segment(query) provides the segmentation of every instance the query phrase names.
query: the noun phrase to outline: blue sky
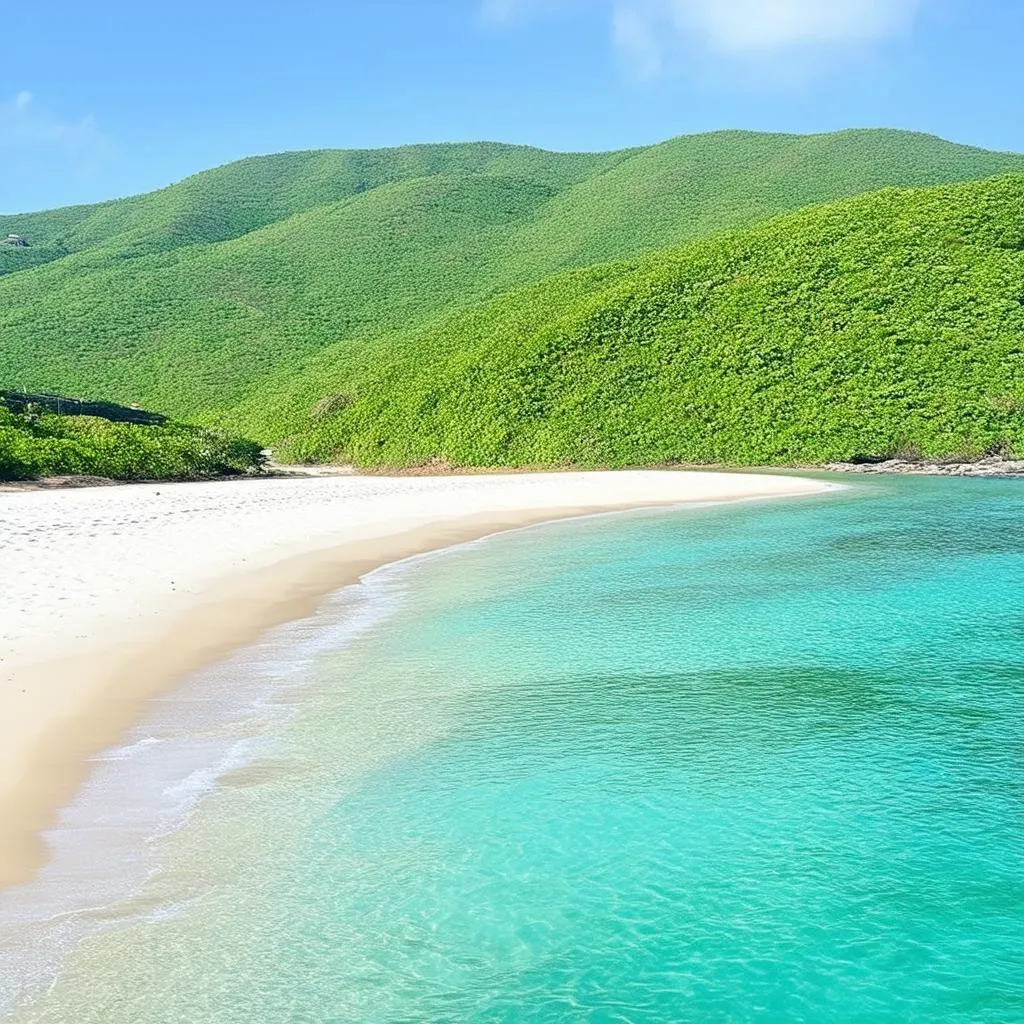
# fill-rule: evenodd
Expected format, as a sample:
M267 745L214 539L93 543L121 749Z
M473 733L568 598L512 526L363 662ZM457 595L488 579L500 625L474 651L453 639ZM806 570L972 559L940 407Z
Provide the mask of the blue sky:
M57 1L3 5L0 15L4 54L0 67L0 211L19 211L108 198L159 187L192 173L242 156L298 148L384 146L416 141L495 139L561 149L607 149L659 141L677 134L735 127L805 132L860 126L910 127L985 147L1024 151L1024 59L1024 4L1017 0L332 0L294 0L269 4L223 0L178 0L173 4Z

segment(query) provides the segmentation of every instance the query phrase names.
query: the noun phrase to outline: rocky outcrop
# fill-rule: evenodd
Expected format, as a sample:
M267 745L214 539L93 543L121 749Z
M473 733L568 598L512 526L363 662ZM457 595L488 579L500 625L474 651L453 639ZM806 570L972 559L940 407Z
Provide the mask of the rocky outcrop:
M1000 456L988 456L971 462L918 460L895 458L882 461L868 461L852 463L829 463L824 468L832 471L867 474L909 474L984 477L1000 477L1024 475L1024 460L1006 459Z

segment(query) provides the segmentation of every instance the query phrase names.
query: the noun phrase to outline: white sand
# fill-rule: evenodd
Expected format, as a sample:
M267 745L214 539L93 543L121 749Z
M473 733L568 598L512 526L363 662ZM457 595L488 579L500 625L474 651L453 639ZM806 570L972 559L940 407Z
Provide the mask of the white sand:
M115 740L139 711L142 700L183 673L275 623L308 612L311 600L389 560L508 527L602 509L817 493L828 486L812 480L752 474L625 472L615 473L382 478L353 476L0 493L0 883L22 879L43 854L33 837L80 783L86 757Z

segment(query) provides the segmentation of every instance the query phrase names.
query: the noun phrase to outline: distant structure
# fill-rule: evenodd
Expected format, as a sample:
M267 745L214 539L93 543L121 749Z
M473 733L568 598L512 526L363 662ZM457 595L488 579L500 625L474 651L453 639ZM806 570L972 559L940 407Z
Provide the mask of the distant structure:
M12 233L7 236L6 240L3 241L3 244L15 247L28 247L29 243L22 236Z

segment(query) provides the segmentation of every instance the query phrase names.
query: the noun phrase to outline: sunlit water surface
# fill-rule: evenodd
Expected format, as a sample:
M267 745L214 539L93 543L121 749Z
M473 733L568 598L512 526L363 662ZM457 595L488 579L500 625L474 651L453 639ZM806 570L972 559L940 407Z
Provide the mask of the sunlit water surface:
M316 620L280 631L158 706L130 743L101 762L90 788L52 837L59 854L48 880L5 899L22 918L2 971L17 1022L265 1024L269 1022L660 1022L875 1021L1022 1022L1024 1014L1024 481L883 479L817 498L599 517L513 533L385 571L338 596ZM33 921L45 891L76 909ZM97 808L107 806L109 829L96 831Z

